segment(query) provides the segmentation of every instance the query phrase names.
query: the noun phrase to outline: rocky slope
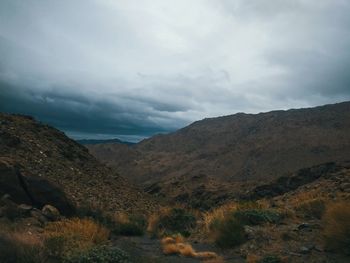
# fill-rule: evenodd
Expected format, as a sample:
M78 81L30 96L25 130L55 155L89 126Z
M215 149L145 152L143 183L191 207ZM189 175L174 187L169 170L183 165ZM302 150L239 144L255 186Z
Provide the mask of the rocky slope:
M215 189L215 184L221 185L236 185L255 183L266 183L280 177L294 173L300 169L328 162L348 160L350 155L350 101L321 107L282 111L275 111L257 114L238 114L198 121L173 133L155 136L130 147L125 145L117 144L88 145L88 150L100 160L115 168L121 175L135 182L147 187L166 188L165 193L176 195L178 193L191 192L198 187L198 179L205 186L212 185Z
M38 199L38 194L33 196L32 185L36 185L35 190L40 185L53 186L45 189L61 189L66 195L68 199L72 201L73 205L81 205L101 208L107 211L151 211L155 205L152 200L144 193L131 185L114 171L97 161L93 156L89 154L86 148L65 136L62 132L36 121L30 117L0 113L0 152L1 170L0 177L1 182L0 192L11 191L4 183L13 180L16 184L28 188L24 196ZM4 180L7 175L8 180Z

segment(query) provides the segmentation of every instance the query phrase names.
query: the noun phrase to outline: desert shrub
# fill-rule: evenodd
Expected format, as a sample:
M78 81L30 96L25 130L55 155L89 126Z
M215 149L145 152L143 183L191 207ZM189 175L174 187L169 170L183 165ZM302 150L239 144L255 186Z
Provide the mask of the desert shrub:
M243 224L248 225L258 225L266 223L276 223L280 222L282 218L280 214L277 212L272 210L262 209L251 209L247 210L239 210L234 212L233 214L235 218Z
M128 257L128 255L123 251L116 247L100 246L98 246L91 249L71 256L64 260L64 263L124 263L129 262Z
M45 239L44 244L45 250L50 256L58 258L66 258L73 254L91 249L93 246L105 244L107 242L109 234L109 230L90 219L86 219L72 218L50 223L45 227L44 232Z
M211 227L211 228L214 233L215 239L215 243L220 247L225 248L229 248L237 246L245 242L246 240L246 234L244 229L244 225L239 221L231 214L231 215L222 220L218 220L214 221Z
M132 236L140 236L144 234L146 228L147 222L143 215L128 215L124 213L119 212L114 214L110 214L106 213L99 208L93 206L85 205L79 207L78 212L78 216L81 218L90 218L102 225L111 230L113 234L119 235Z
M267 255L265 256L261 259L256 262L258 263L282 263L282 261L280 257L276 255Z
M323 199L315 198L317 199L313 199L305 201L296 206L296 211L302 214L303 217L311 219L314 218L321 219L325 211L326 206L324 201Z
M133 236L140 236L144 234L147 222L144 216L140 215L133 215L119 214L114 217L115 223L113 230L113 233L118 235Z
M261 209L265 209L267 206L266 202L264 202L261 200L260 202L256 201L243 201L238 203L236 209L239 210L246 210Z
M104 226L108 228L112 228L115 227L115 222L113 218L110 214L105 213L101 208L96 205L85 204L80 206L79 206L77 210L77 216L82 219L86 218L90 218L95 221Z
M234 202L230 202L230 203L225 204L210 211L204 212L203 217L203 221L204 231L209 234L212 230L213 225L217 222L224 220L226 216L237 209L238 205L238 204Z
M162 235L166 234L167 235L176 234L178 233L186 237L188 237L196 225L196 218L194 214L184 209L180 208L173 208L167 209L162 211L156 215L151 216L149 222L148 231L154 234Z
M0 262L3 263L44 263L48 262L46 257L42 250L42 244L35 239L34 237L19 233L13 233L9 234L0 234Z
M350 203L345 201L337 203L329 204L327 208L323 218L324 230L325 244L327 249L333 251L350 255Z

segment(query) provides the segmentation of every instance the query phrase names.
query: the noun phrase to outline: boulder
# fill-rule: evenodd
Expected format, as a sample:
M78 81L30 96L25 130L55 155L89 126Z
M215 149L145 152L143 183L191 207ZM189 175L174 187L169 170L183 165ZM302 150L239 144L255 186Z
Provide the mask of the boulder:
M39 209L32 209L30 213L31 217L33 217L33 218L38 220L40 223L44 224L48 222L48 220Z
M51 205L45 205L42 209L42 211L43 215L47 217L50 220L55 221L59 219L60 217L60 213L58 209Z
M18 204L29 204L35 207L40 208L48 204L55 206L63 215L72 215L75 211L74 205L72 203L67 197L63 191L63 190L51 182L41 177L30 175L23 175L23 174L18 167L11 159L5 158L0 158L0 195L9 194L14 202Z
M14 202L19 203L31 204L33 200L31 200L22 186L18 176L16 174L16 170L12 160L7 158L0 158L0 196L3 196L7 194L11 196L11 198Z
M8 219L12 220L16 218L21 217L21 212L18 208L18 205L10 199L9 195L4 195L0 200L0 207L1 213L0 211L1 216L7 217Z
M18 206L17 207L18 210L21 215L21 216L25 217L29 215L31 210L32 210L33 207L29 205L23 204L21 204Z

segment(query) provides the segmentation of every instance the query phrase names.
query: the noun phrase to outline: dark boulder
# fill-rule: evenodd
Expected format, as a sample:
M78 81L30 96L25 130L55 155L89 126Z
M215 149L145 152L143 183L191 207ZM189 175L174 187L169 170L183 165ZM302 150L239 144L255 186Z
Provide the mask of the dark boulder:
M3 196L7 194L10 195L12 200L17 203L32 204L32 201L26 192L21 183L16 173L16 169L14 165L12 160L7 158L0 158L0 196Z
M28 175L24 176L14 162L10 159L0 158L0 195L9 194L14 202L21 204L29 204L40 209L47 204L53 205L55 207L64 215L68 216L73 214L75 210L72 203L60 188L47 180L37 176Z

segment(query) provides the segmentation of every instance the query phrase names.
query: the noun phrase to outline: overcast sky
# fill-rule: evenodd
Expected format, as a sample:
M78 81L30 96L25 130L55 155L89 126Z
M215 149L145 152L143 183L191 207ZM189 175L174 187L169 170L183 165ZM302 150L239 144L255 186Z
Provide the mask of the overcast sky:
M98 138L117 137L126 140L136 141L156 133L172 131L199 119L242 112L254 113L263 111L313 106L350 100L350 1L344 0L129 0L0 0L0 111L22 113L33 115L40 120L58 127L74 138Z

